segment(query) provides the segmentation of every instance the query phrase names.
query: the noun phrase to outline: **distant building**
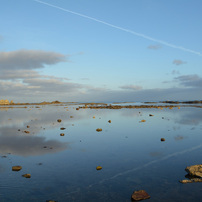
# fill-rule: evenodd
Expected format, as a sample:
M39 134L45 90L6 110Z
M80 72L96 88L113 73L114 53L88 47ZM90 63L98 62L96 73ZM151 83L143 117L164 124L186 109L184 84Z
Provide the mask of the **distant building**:
M8 100L7 99L5 100L0 100L0 105L9 105L10 104Z

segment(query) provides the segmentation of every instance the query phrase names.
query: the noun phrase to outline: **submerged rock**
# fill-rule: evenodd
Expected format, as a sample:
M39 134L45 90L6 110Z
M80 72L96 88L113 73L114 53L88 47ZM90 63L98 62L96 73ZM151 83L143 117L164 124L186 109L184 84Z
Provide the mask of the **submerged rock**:
M61 132L60 136L64 136L66 134L62 133Z
M161 141L165 141L165 138L161 138Z
M96 130L97 132L101 132L102 130L102 128L97 128Z
M59 122L59 123L63 121L60 119L58 119L57 122Z
M134 201L138 201L146 199L149 199L150 197L150 196L146 191L142 190L137 190L139 191L134 191L131 197L131 200Z
M110 123L111 123L111 120L107 121Z

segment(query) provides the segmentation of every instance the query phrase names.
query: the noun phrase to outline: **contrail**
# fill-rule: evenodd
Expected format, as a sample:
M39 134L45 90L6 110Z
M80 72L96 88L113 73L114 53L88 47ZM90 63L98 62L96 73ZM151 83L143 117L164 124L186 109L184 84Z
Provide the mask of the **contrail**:
M136 32L129 29L126 29L122 27L114 25L109 23L92 17L79 13L66 9L63 8L55 5L51 4L38 0L33 0L36 2L52 7L63 11L66 12L79 16L85 18L90 19L90 20L98 22L111 27L117 29L127 32L132 34L146 39L152 41L162 44L169 47L181 50L187 52L197 55L202 56L202 53L189 49L185 48L184 47L175 45L164 41L153 38L149 36L145 35L141 33Z

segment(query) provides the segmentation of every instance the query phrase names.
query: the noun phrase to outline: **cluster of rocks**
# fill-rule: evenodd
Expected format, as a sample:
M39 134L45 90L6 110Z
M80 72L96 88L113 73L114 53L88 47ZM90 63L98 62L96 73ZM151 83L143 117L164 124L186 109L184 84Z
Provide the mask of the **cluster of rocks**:
M200 165L194 165L186 167L185 170L185 171L189 174L185 176L189 179L180 180L180 182L184 184L189 183L198 182L202 182L202 164L198 164Z

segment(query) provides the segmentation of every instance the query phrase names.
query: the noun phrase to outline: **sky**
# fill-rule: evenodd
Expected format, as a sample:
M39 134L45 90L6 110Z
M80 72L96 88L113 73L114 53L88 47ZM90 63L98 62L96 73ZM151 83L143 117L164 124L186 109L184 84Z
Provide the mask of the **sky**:
M17 102L37 102L57 100L67 102L134 102L176 100L202 100L202 7L202 0L196 0L110 0L4 0L0 0L0 99L8 99Z

